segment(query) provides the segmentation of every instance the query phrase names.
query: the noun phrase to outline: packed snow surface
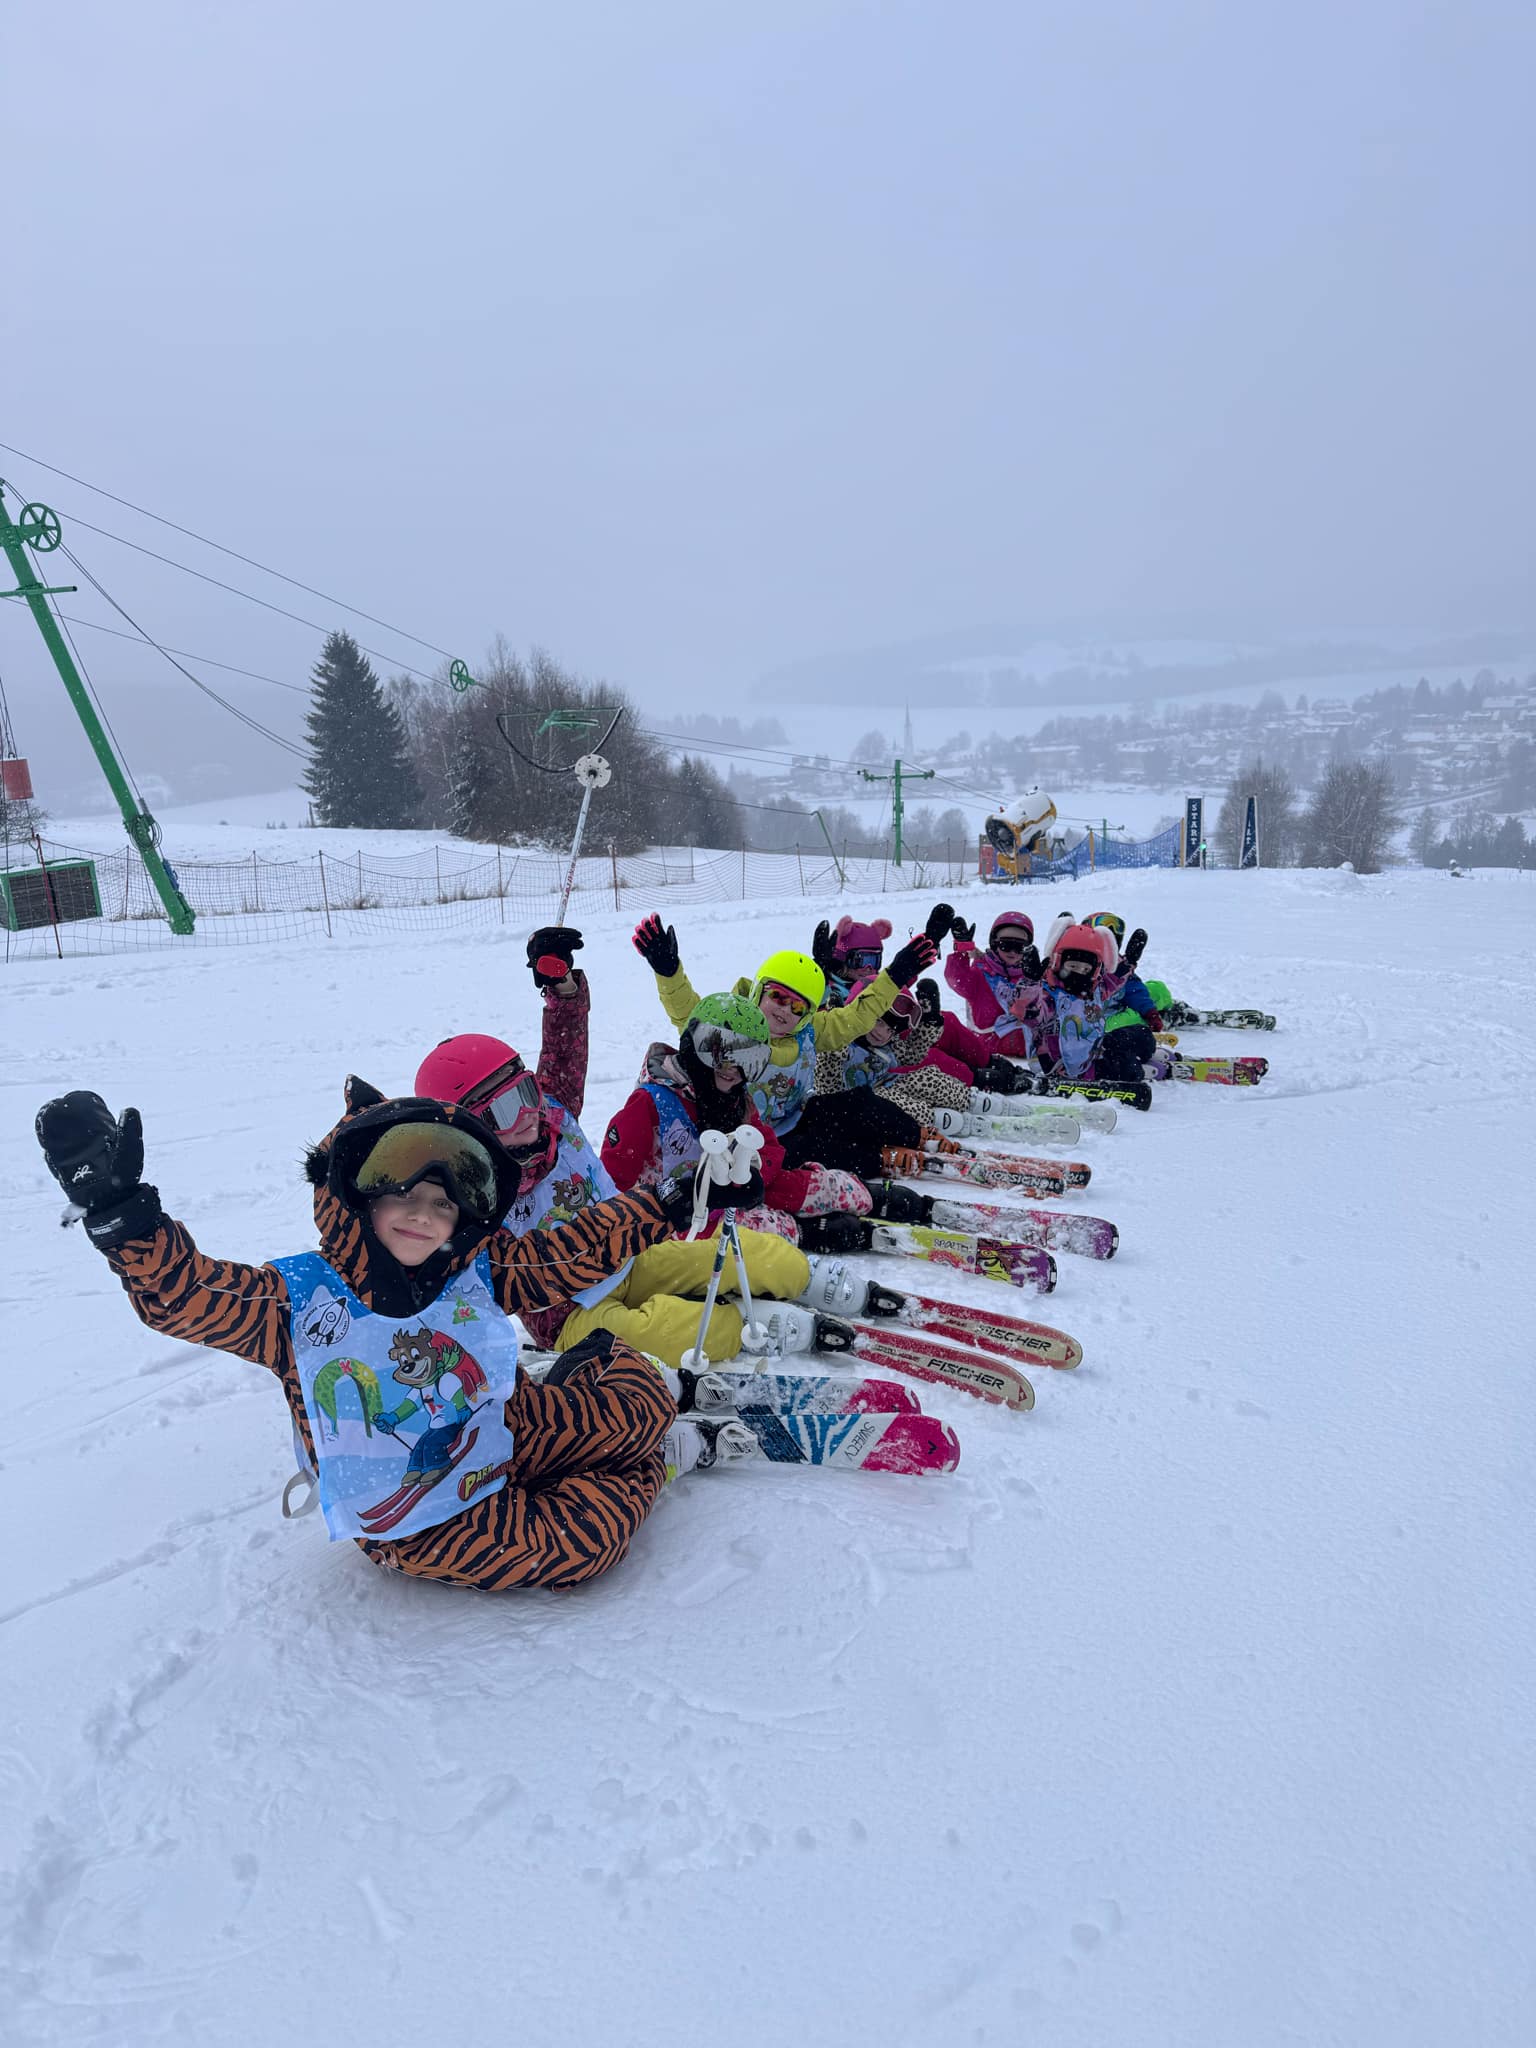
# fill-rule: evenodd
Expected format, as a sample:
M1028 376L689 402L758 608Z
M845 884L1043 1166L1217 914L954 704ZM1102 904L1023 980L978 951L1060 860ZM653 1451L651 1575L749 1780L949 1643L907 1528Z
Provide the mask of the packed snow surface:
M621 1568L579 1593L474 1596L391 1578L278 1511L290 1430L269 1374L150 1334L62 1207L30 1133L41 1100L78 1084L143 1109L150 1177L208 1250L254 1259L311 1242L300 1149L334 1120L348 1069L400 1090L424 1048L461 1027L497 1030L533 1052L538 1012L514 932L28 963L6 971L4 1609L0 1970L8 2044L437 2044L1049 2044L1049 2048L1522 2045L1536 2039L1531 1256L1536 880L1411 874L1130 875L1089 892L1151 930L1147 964L1187 1000L1275 1011L1274 1035L1189 1034L1200 1050L1267 1054L1273 1072L1258 1090L1167 1085L1150 1113L1082 1143L1094 1183L1074 1204L1118 1221L1124 1250L1107 1265L1066 1257L1049 1300L885 1260L866 1272L1043 1316L1085 1344L1077 1374L1038 1372L1031 1416L923 1388L964 1442L959 1473L927 1480L757 1468L691 1476L664 1499ZM598 1134L662 1023L649 977L615 915L586 931L596 1006L588 1128ZM726 983L835 903L683 912L682 954L701 990Z

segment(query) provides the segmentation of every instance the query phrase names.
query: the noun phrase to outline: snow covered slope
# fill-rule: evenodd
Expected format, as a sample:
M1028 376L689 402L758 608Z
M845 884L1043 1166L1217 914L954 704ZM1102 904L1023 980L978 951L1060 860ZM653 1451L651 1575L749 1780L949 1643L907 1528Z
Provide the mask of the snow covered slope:
M532 1052L537 1016L517 934L28 964L8 970L0 1191L5 1228L4 1655L0 1662L0 2034L15 2044L582 2044L1049 2044L1049 2048L1512 2045L1536 2038L1531 1260L1536 882L1518 876L1132 875L1092 894L1150 928L1148 965L1191 1002L1262 1004L1282 1020L1272 1038L1207 1033L1207 1050L1266 1052L1274 1071L1256 1092L1176 1086L1083 1149L1096 1173L1084 1205L1121 1223L1124 1251L1109 1265L1068 1259L1046 1313L1087 1347L1078 1374L1036 1373L1037 1409L1021 1417L925 1387L965 1448L950 1480L731 1470L684 1480L613 1575L574 1595L466 1596L390 1579L276 1507L290 1461L285 1412L267 1374L151 1336L62 1208L30 1135L37 1104L72 1084L142 1107L151 1177L208 1249L253 1259L307 1242L300 1148L333 1120L347 1069L399 1089L424 1048L460 1027L499 1029ZM587 927L597 1005L589 1129L621 1099L660 1020L648 976L616 917ZM702 989L807 936L816 905L685 912L683 958ZM990 1284L944 1276L940 1290L984 1299Z

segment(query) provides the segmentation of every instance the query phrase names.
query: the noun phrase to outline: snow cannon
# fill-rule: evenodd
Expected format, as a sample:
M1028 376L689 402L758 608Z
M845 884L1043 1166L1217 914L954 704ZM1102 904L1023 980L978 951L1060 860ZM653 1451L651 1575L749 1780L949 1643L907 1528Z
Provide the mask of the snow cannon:
M1020 862L1049 853L1049 829L1058 815L1052 798L1036 792L1018 801L1009 811L989 816L984 823L985 836L997 854L1001 866L1016 879Z

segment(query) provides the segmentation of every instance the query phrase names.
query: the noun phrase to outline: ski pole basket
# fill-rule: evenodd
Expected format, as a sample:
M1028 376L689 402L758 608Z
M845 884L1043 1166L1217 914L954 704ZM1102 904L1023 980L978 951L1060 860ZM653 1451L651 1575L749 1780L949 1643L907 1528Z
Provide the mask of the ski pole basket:
M18 869L0 870L0 923L13 932L97 918L103 914L94 861L76 860Z

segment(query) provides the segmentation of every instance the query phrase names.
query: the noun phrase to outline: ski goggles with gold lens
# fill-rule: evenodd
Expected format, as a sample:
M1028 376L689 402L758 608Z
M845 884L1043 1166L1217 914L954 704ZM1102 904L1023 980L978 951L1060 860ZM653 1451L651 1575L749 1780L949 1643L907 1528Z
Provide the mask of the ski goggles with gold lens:
M353 1184L360 1196L405 1195L421 1180L430 1176L440 1177L452 1198L465 1213L478 1222L494 1222L498 1205L496 1168L485 1145L468 1134L443 1124L404 1122L386 1129L357 1170Z
M809 1015L813 1006L805 997L772 981L765 981L759 985L760 993L765 993L785 1008L793 1018L802 1019Z
M491 1124L500 1133L508 1133L529 1110L537 1110L542 1106L543 1096L538 1080L519 1062L505 1066L479 1087L462 1105Z

